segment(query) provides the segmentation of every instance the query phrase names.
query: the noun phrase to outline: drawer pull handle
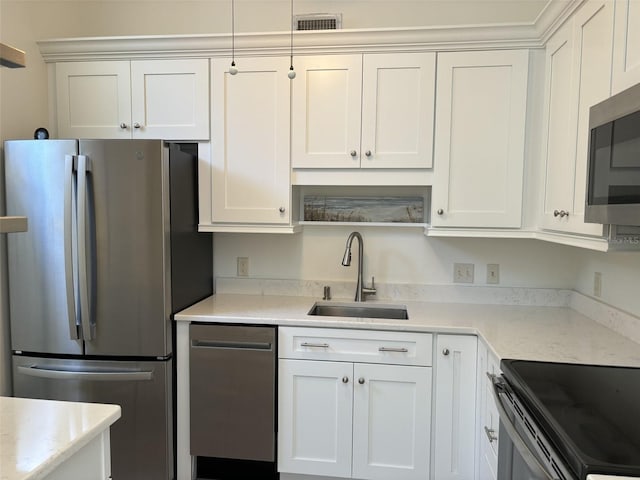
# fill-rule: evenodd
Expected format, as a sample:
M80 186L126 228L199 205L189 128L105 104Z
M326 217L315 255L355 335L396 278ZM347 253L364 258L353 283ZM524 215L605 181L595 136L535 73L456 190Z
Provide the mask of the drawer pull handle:
M300 344L303 347L322 348L329 348L329 344L325 343L314 343L304 342Z
M496 434L494 429L490 429L486 426L484 426L485 433L490 443L494 443L493 442L498 440L498 438Z
M403 347L398 348L390 347L379 347L378 351L379 350L381 352L388 352L407 353L408 351L408 349Z

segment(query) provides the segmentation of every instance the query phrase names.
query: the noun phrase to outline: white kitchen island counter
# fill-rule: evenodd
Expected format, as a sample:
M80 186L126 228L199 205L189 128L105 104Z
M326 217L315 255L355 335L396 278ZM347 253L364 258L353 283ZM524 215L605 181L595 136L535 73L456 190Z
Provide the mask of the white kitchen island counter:
M94 480L110 478L110 459L109 428L121 415L121 409L118 405L97 404L5 397L0 397L0 480L37 480L41 479L54 480L63 479Z

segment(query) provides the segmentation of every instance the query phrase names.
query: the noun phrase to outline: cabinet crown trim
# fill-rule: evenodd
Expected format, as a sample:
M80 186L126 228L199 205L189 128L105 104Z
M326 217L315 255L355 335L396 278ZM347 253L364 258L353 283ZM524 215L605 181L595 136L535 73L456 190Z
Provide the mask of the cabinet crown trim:
M369 53L393 51L428 51L521 48L543 48L544 40L585 0L551 0L534 23L443 26L377 29L348 29L332 31L307 31L295 32L294 55L338 53ZM230 34L202 34L196 35L131 36L62 38L41 40L37 42L45 62L161 58L226 56L231 54ZM235 34L235 56L288 55L290 46L290 31Z

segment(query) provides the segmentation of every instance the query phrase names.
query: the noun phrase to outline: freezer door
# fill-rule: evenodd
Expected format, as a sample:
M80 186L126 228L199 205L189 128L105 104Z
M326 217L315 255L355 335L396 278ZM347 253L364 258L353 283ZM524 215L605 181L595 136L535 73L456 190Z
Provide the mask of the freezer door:
M170 320L170 281L168 161L168 151L160 140L81 140L78 174L78 241L79 301L85 339L85 353L89 355L108 355L164 357L171 353ZM86 179L86 190L82 183Z
M171 480L173 476L173 432L171 394L171 361L135 362L121 362L39 358L13 355L14 395L18 397L119 404L122 409L122 417L111 426L111 443L112 475L114 480Z
M75 310L73 272L74 191L75 187L74 156L77 152L77 142L73 140L5 141L5 183L7 215L28 216L28 232L7 235L9 286L9 302L11 326L11 349L16 350L60 354L82 354L82 342L78 338L79 332Z

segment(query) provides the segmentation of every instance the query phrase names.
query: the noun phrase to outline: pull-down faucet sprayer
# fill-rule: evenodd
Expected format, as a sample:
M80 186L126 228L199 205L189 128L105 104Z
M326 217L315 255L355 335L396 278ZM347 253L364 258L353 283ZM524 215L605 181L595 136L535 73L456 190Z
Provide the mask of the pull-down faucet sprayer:
M365 287L364 288L362 279L363 275L363 249L364 251L363 238L359 232L352 232L347 239L346 246L342 261L343 266L351 266L351 245L355 237L358 241L358 265L357 282L355 296L355 301L359 302L364 301L366 295L375 295L376 291L373 276L372 279L372 284L371 288Z

